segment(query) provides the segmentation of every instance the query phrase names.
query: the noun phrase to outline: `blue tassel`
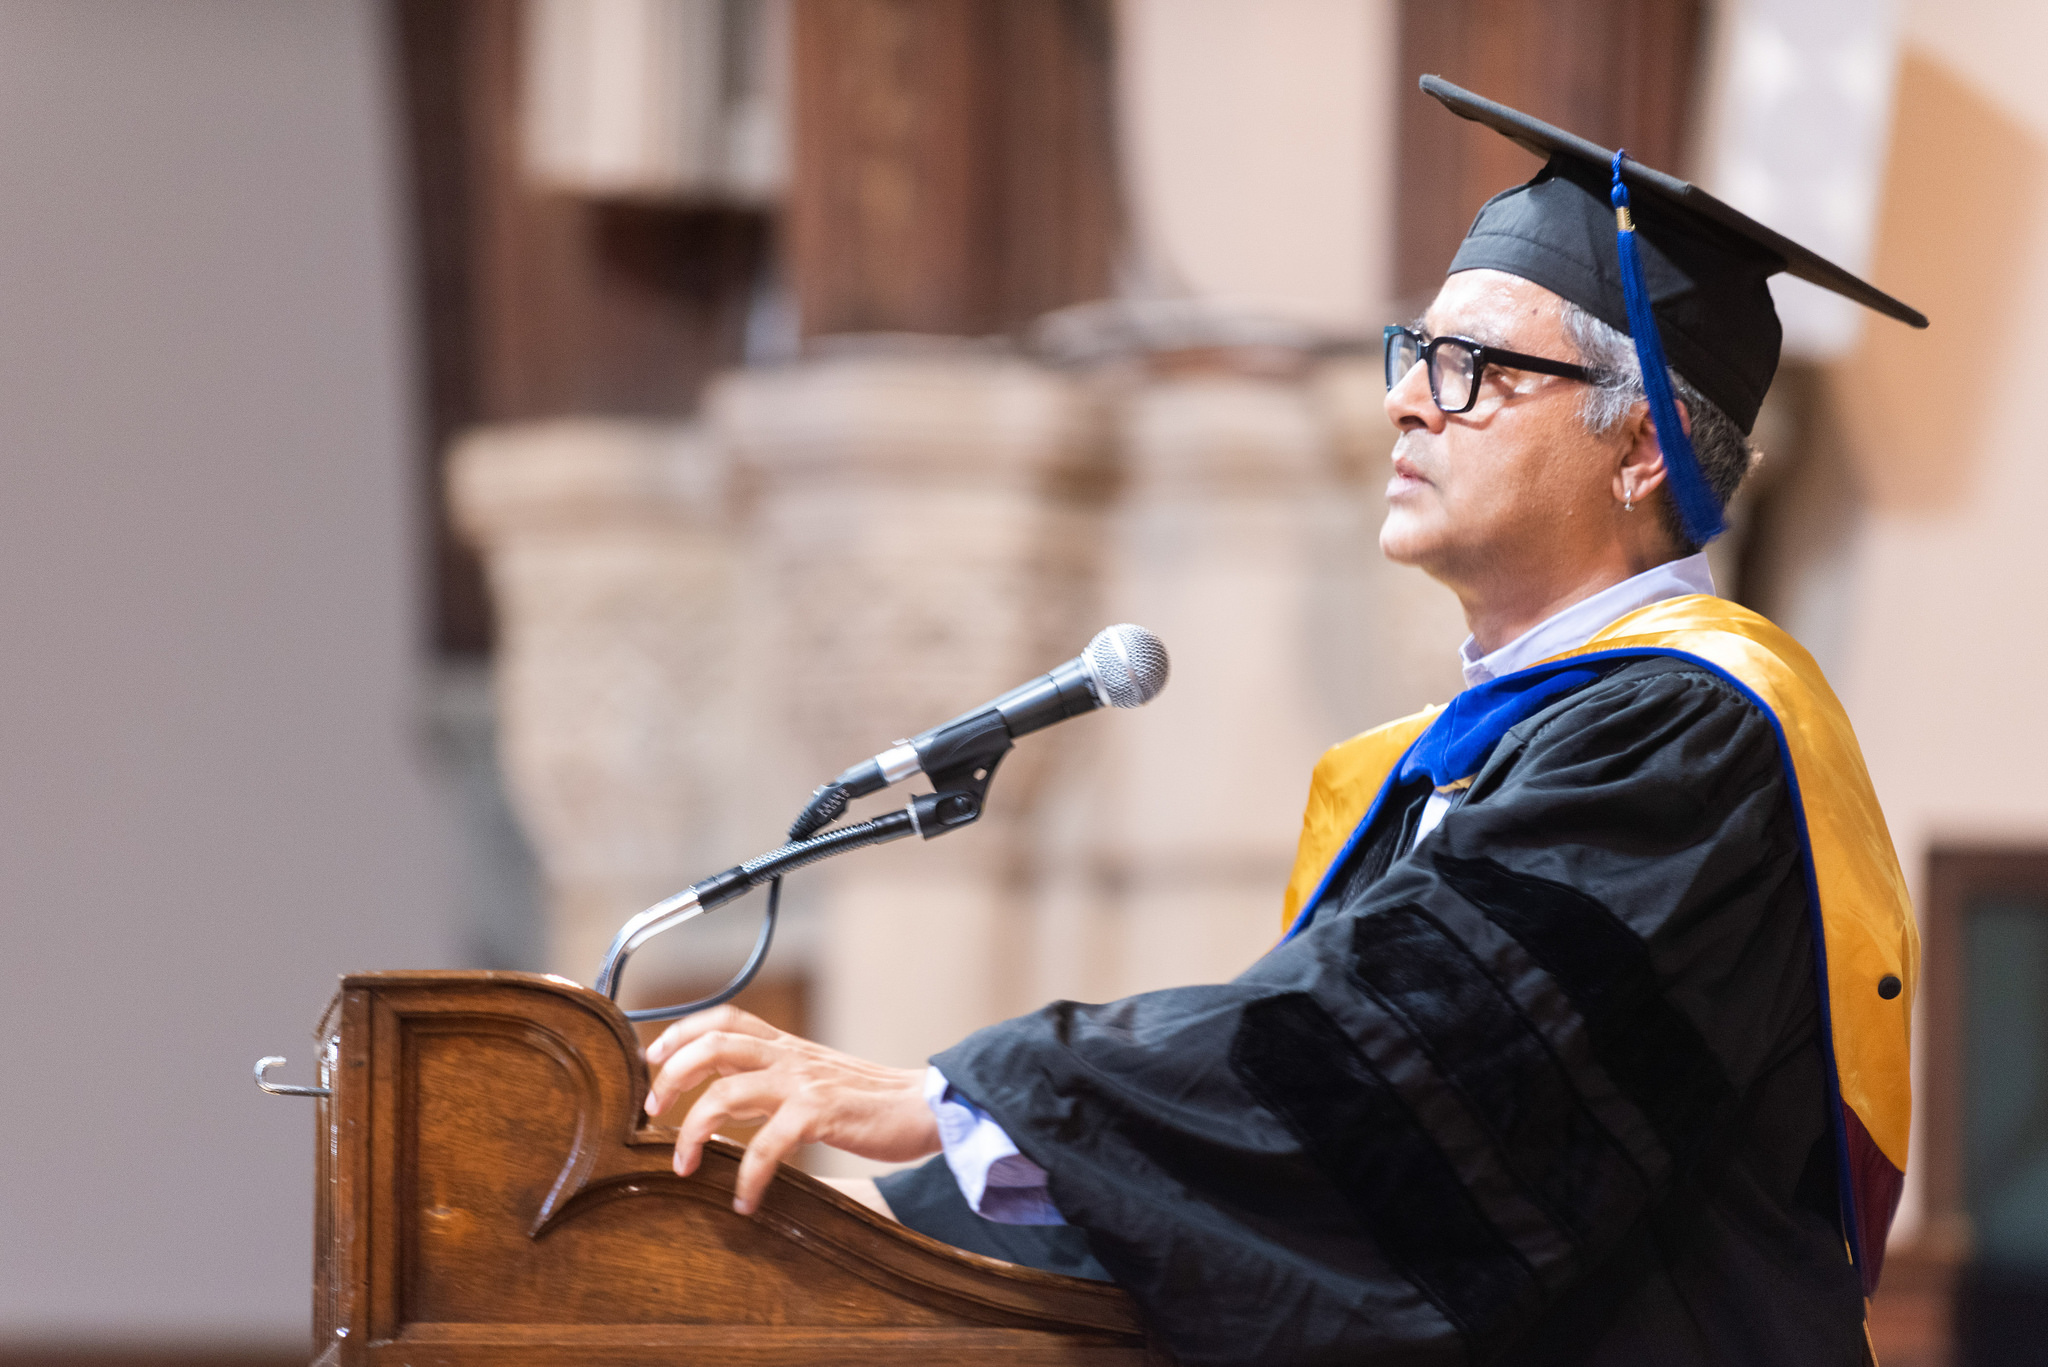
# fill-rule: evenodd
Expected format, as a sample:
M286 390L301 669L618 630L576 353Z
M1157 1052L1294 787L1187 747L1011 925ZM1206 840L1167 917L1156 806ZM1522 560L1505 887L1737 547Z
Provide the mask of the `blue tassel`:
M1703 476L1694 450L1680 420L1636 245L1628 192L1622 178L1623 150L1613 155L1611 201L1617 213L1617 243L1629 323L1659 444L1663 454L1667 478L1685 535L1695 544L1705 545L1727 529L1721 505Z

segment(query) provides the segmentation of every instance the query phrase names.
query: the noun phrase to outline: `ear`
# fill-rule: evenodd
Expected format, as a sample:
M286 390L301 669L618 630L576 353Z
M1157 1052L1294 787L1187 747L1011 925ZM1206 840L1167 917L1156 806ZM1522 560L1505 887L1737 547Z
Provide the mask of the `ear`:
M1612 492L1617 503L1624 504L1632 500L1639 504L1663 486L1667 473L1662 450L1656 438L1654 423L1646 401L1638 404L1624 429L1624 440L1614 474ZM1681 426L1689 438L1691 429L1690 412L1682 399L1676 400Z

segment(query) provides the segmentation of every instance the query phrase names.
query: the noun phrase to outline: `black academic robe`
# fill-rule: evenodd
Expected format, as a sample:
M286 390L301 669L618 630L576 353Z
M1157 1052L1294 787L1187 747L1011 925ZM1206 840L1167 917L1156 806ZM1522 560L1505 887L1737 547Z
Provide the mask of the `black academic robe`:
M1048 1172L1051 1195L1073 1230L1049 1236L1071 1268L1075 1230L1185 1363L1542 1363L1843 1367L1864 1361L1861 1293L1841 1236L1799 840L1770 722L1722 678L1678 659L1624 661L1507 732L1441 825L1410 848L1427 783L1391 793L1311 925L1228 984L1170 989L1097 1006L1064 1002L977 1033L932 1061ZM1041 1236L1006 1231L1011 1256Z

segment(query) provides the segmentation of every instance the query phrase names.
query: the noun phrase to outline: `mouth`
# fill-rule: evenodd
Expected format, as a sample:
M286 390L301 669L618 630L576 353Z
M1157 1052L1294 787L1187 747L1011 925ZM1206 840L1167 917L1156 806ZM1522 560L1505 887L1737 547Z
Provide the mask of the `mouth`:
M1398 445L1393 456L1394 472L1387 485L1386 496L1390 501L1425 488L1433 487L1432 483L1408 457Z

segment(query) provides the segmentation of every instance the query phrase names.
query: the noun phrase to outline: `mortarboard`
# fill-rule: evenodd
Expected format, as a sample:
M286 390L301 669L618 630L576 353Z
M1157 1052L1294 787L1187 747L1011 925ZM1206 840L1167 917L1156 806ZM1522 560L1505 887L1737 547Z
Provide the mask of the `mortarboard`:
M1460 116L1491 128L1547 161L1532 180L1497 195L1482 207L1448 270L1497 269L1541 285L1631 336L1635 344L1680 519L1689 538L1702 545L1725 529L1722 512L1680 427L1665 371L1667 363L1748 433L1777 367L1782 334L1767 279L1783 271L1921 329L1928 325L1924 315L1686 182L1427 74L1420 88Z

